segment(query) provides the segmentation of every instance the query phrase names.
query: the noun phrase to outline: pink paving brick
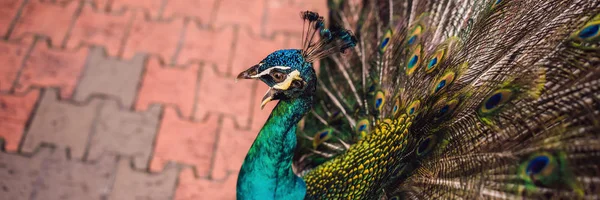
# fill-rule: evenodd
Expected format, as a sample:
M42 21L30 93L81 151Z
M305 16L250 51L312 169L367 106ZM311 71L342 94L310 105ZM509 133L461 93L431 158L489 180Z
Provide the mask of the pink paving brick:
M194 177L193 170L189 169L183 169L179 176L179 184L175 193L175 200L187 200L208 199L231 200L236 199L236 191L235 191L237 179L237 174L233 174L229 176L224 180L212 180L198 179Z
M301 38L302 36L298 34L293 34L295 35L288 36L287 48L297 49L301 49L302 47L302 40Z
M208 24L211 16L213 14L216 1L217 0L172 0L166 3L164 10L163 18L170 18L178 16L184 16L196 18L198 20L203 24Z
M25 0L4 0L0 2L0 36L4 36L7 32L12 21L15 19L18 9L24 1Z
M0 94L0 122L0 138L4 138L5 142L5 147L7 151L15 152L17 149L29 117L39 97L39 90L33 90L25 94L10 95Z
M237 175L246 155L257 135L260 130L252 130L248 131L242 130L236 127L232 120L225 118L223 122L221 130L220 130L214 167L211 178L219 180L225 179L228 174L232 174Z
M204 119L207 115L212 114L221 113L235 118L237 123L246 126L250 117L252 91L252 85L247 82L244 83L240 81L236 84L234 77L225 77L217 75L212 67L204 67L202 71L202 75L200 79L200 85L198 89L198 95L197 108L195 114L195 119Z
M10 38L20 38L26 33L43 35L49 37L53 45L56 46L60 45L64 39L70 25L73 20L73 16L80 2L78 1L73 1L64 6L53 4L43 3L38 0L30 0L24 8L20 17Z
M266 121L274 107L277 105L278 101L274 101L270 102L261 110L260 107L260 103L264 95L268 89L268 86L262 82L259 82L258 85L257 89L255 93L254 99L255 105L251 105L253 112L252 122L251 126L251 130L258 132L262 127Z
M146 70L139 91L136 106L136 110L145 110L151 103L158 103L178 106L177 107L185 118L190 118L193 111L195 91L196 89L198 74L198 65L192 64L185 67L171 67L163 66L158 59L154 58L147 61Z
M196 23L189 23L185 35L185 40L178 58L178 63L182 64L200 60L210 64L215 64L219 67L219 71L224 72L228 71L227 67L233 52L232 46L234 42L234 32L232 26L228 26L218 30L210 29L202 29L198 27Z
M102 11L96 11L90 6L86 4L77 20L72 28L71 35L67 44L69 48L75 48L81 44L90 45L88 44L103 46L109 55L116 56L122 44L122 40L124 39L128 23L132 20L133 12L128 12L117 14L106 13Z
M112 5L109 5L110 9L114 11L119 11L125 9L134 10L132 9L142 10L152 16L153 18L157 16L158 12L159 11L163 0L114 0L112 1L108 1L108 2L112 2ZM97 3L102 4L107 2L107 1L108 0L101 0L99 1L97 0Z
M263 14L264 10L264 0L221 0L216 14L216 18L214 22L214 26L218 27L226 25L237 24L242 26L246 26L251 29L253 33L258 35L260 32L262 21Z
M285 48L285 38L283 35L279 34L272 38L263 38L257 35L253 35L246 30L242 29L239 33L235 51L233 58L232 65L232 74L235 75L248 68L259 63L262 60L268 55L274 51Z
M30 38L27 38L30 40L26 40L15 42L0 41L0 67L0 86L0 91L7 91L11 89L13 83L17 77L18 70L22 67L23 60L26 55L27 51L30 47L32 43Z
M275 32L284 32L293 33L299 35L302 33L302 20L300 17L300 12L308 10L318 12L318 13L327 17L327 1L316 0L298 1L287 1L271 0L267 0L268 15L267 19L267 23L265 25L266 34L269 35L273 34Z
M203 122L194 122L181 119L177 114L175 110L171 108L166 108L163 117L158 133L154 153L150 168L153 171L161 171L163 167L170 160L194 166L196 168L198 175L204 177L208 175L213 154L217 131L219 125L217 116L213 116Z
M135 20L133 22L123 55L126 58L130 58L138 52L146 52L146 53L159 55L164 61L170 61L174 55L177 47L177 45L180 40L181 31L183 31L184 21L183 19L176 19L168 21L149 21L144 18L142 12L136 12Z
M35 44L34 48L26 61L21 75L19 78L16 91L24 91L31 86L58 87L61 89L61 98L70 98L79 76L84 66L89 50L86 48L82 48L75 50L60 50L48 48L47 43L38 40Z

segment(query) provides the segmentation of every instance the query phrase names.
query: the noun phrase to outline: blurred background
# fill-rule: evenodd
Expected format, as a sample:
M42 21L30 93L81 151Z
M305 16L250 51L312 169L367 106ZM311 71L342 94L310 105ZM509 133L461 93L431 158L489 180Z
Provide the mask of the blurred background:
M234 199L237 174L246 153L275 103L271 103L260 111L260 99L268 87L256 81L247 80L233 81L236 74L258 62L274 50L285 48L299 48L302 23L299 13L306 9L326 13L326 0L37 0L0 0L0 171L0 200L40 199L47 200L57 199L80 200L104 199L143 200Z

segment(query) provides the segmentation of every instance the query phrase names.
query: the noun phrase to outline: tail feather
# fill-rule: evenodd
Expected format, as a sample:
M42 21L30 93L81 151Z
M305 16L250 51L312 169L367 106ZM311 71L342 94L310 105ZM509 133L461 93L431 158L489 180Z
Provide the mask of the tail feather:
M409 199L434 198L468 199L545 198L598 198L600 184L600 83L600 0L562 0L556 1L534 0L440 1L424 0L330 1L330 24L356 31L357 46L343 55L336 55L321 61L316 105L297 131L301 136L294 165L306 176L311 177L341 163L350 162L357 155L371 155L382 144L403 144L402 148L384 145L389 157L368 158L385 169L376 187L362 194L378 194L378 198L389 199L401 197ZM401 132L384 137L380 133L397 129ZM353 169L356 162L335 170ZM323 186L340 180L322 180ZM345 185L339 192L352 187Z

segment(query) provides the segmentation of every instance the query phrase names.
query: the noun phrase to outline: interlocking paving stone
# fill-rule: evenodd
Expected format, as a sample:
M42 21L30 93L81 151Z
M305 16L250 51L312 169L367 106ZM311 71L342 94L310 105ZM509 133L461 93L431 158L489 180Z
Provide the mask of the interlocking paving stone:
M42 97L33 117L29 128L24 139L23 145L21 150L28 153L33 151L42 143L50 143L59 147L64 147L69 148L72 158L81 159L84 153L94 121L96 117L96 111L102 103L97 99L93 99L89 102L78 105L68 102L62 102L58 100L58 90L51 88L46 90L42 93Z
M237 123L247 126L250 118L250 109L251 103L249 100L252 96L252 89L253 85L241 80L236 84L233 77L228 77L218 76L213 68L209 67L204 67L202 70L202 75L200 79L200 84L198 91L197 109L195 115L197 119L203 119L210 114L222 113L229 116L235 117Z
M87 64L78 84L73 99L77 101L83 101L93 94L109 95L118 98L123 106L127 108L132 108L144 66L145 56L140 54L137 55L130 60L122 60L106 56L103 48L96 47L91 50L87 60Z
M138 171L133 169L128 159L120 159L118 166L118 171L109 200L130 200L134 199L155 200L165 200L172 199L174 195L174 190L176 186L177 178L179 171L175 165L169 165L160 173L153 173L151 174L145 171Z
M38 0L29 0L25 6L19 19L15 26L14 31L10 37L13 38L20 38L26 33L43 35L49 37L53 45L56 46L60 45L64 39L71 24L74 19L73 16L79 6L80 1L72 1L66 5L61 5L42 2Z
M258 132L263 126L269 116L271 112L274 108L277 105L278 101L274 101L270 102L261 110L260 105L260 103L264 95L269 88L267 85L262 82L257 82L257 88L255 91L253 99L254 99L254 105L251 105L252 110L253 114L251 126L251 130L255 130L257 134Z
M104 156L99 160L86 163L76 160L68 160L65 149L58 148L40 147L34 151L31 156L6 153L0 152L0 196L7 200L34 199L52 200L57 199L65 200L94 199L105 199L111 189L111 185L114 179L114 175L116 171L117 161L115 157Z
M199 66L196 64L192 64L182 67L174 67L164 66L157 58L150 58L146 64L146 67L144 75L138 94L136 106L136 110L144 110L151 104L158 103L177 106L181 114L186 118L190 118L194 109L195 93L199 71Z
M158 55L165 61L170 62L175 55L178 44L181 38L181 32L183 31L184 21L182 18L178 18L166 21L153 21L145 19L142 12L136 12L135 20L133 22L123 55L124 58L129 58L135 55L136 53L141 52Z
M133 12L111 13L104 12L99 8L94 10L91 5L86 4L83 8L73 27L67 44L68 48L75 48L80 45L97 45L105 47L107 53L111 56L117 56L119 51L123 44L123 40L125 39L128 28L128 24L133 20Z
M286 38L280 34L275 35L274 38L264 38L257 35L252 35L248 30L242 29L238 32L238 37L235 50L234 51L232 65L232 74L237 76L237 74L250 67L257 64L269 54L276 50L283 49L285 46L285 42Z
M25 94L0 94L0 138L5 139L5 149L12 152L16 151L21 140L26 124L39 97L39 90L32 90Z
M213 157L216 137L219 126L219 121L217 116L213 116L203 122L195 122L182 119L179 117L174 109L168 108L165 110L157 137L150 169L153 171L161 171L164 165L169 161L174 161L194 166L199 176L208 176L211 162Z
M156 18L159 13L158 13L161 8L162 5L164 0L114 0L112 1L108 1L112 3L112 5L109 5L111 9L117 11L125 9L131 9L142 10L150 15L154 18ZM97 2L101 4L104 3L102 2L107 3L107 1L107 0L102 1Z
M28 38L21 41L0 41L0 67L0 86L0 91L8 91L12 88L13 84L17 77L17 75L23 64L23 61L26 55L28 50L32 44L32 39Z
M235 32L233 26L227 26L218 30L201 28L195 23L189 23L186 28L185 39L183 43L182 48L178 57L178 63L188 63L199 60L208 64L216 64L219 68L219 72L228 72L229 68L228 66L232 56L232 48L235 41L234 36Z
M0 37L8 32L10 26L14 24L8 41L0 40L0 66L0 120L0 132L8 151L16 151L23 133L22 152L26 154L34 152L33 157L0 153L0 199L174 199L234 199L237 173L248 149L276 102L272 102L260 111L259 102L267 88L262 82L245 80L235 83L234 78L237 73L257 63L274 50L285 48L300 48L300 32L302 27L298 12L309 9L324 12L325 1L223 0L0 0ZM54 152L43 151L35 153L42 142L56 147ZM173 161L188 166L182 173L172 165ZM49 88L40 93L38 87ZM136 55L148 54L149 59ZM135 101L135 111L129 110ZM23 11L17 14L22 5Z
M109 100L104 102L95 121L93 133L91 138L89 154L88 158L95 159L103 153L114 153L120 155L126 155L134 158L134 163L137 169L145 168L149 161L153 143L154 142L159 120L159 116L162 109L160 105L151 106L146 112L131 112L120 108L116 101Z
M84 66L88 53L88 48L81 48L73 50L62 50L49 48L44 40L38 39L35 43L32 51L26 60L20 77L16 86L16 91L21 92L26 91L30 86L55 87L61 88L61 97L66 99L70 98L77 83L77 80Z
M23 0L4 0L0 2L0 36L4 37L7 33L10 27L11 23L15 18L19 9L23 3L25 1Z
M246 155L252 144L258 134L259 130L253 130L247 131L236 129L236 127L232 120L225 118L223 122L221 130L219 132L218 142L214 167L212 171L212 178L218 180L225 179L229 174L237 175Z
M8 200L13 200L30 199L39 176L41 163L45 156L41 153L36 154L31 157L22 155L0 152L0 198Z
M109 7L112 6L108 4L110 0L83 0L89 4L87 5L91 5L98 9L105 10L113 10L113 9Z
M294 35L287 37L288 41L287 40L286 48L299 49L303 48L302 47L302 40L301 35ZM314 65L317 66L319 65Z
M219 5L214 22L215 27L219 27L232 24L246 25L254 34L259 35L261 32L262 21L265 5L265 0L220 0Z
M327 6L327 1L317 0L307 0L303 1L295 0L291 1L271 0L266 0L268 9L267 16L267 21L265 24L265 30L267 35L270 35L275 32L284 32L293 33L297 35L301 35L303 22L300 17L300 12L308 10L318 12L321 16L328 17Z
M170 0L172 1L167 1L164 10L164 14L165 18L171 18L177 16L183 16L192 17L198 19L203 24L208 24L211 16L214 12L215 4L217 0Z
M102 156L97 160L85 163L78 160L68 160L65 153L64 149L56 149L49 155L45 156L41 166L40 175L37 182L33 199L46 200L103 200L109 195L116 171L117 161L116 157L112 156Z
M235 190L237 181L237 174L230 175L223 180L213 180L199 179L194 176L193 170L189 169L184 169L179 176L179 181L174 200L186 200L209 199L232 200L236 200L236 194Z

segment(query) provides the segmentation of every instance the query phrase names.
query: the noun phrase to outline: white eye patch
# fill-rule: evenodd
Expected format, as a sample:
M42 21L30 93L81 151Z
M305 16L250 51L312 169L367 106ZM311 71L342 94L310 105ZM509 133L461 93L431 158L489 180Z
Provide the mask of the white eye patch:
M288 74L285 80L279 83L275 84L272 88L284 90L286 90L290 87L291 83L295 80L303 80L300 76L300 72L296 70L295 70Z
M271 67L253 76L250 77L255 78L257 78L261 77L265 75L268 75L273 69L277 69L284 70L291 69L291 67L281 66L274 66L272 67Z

